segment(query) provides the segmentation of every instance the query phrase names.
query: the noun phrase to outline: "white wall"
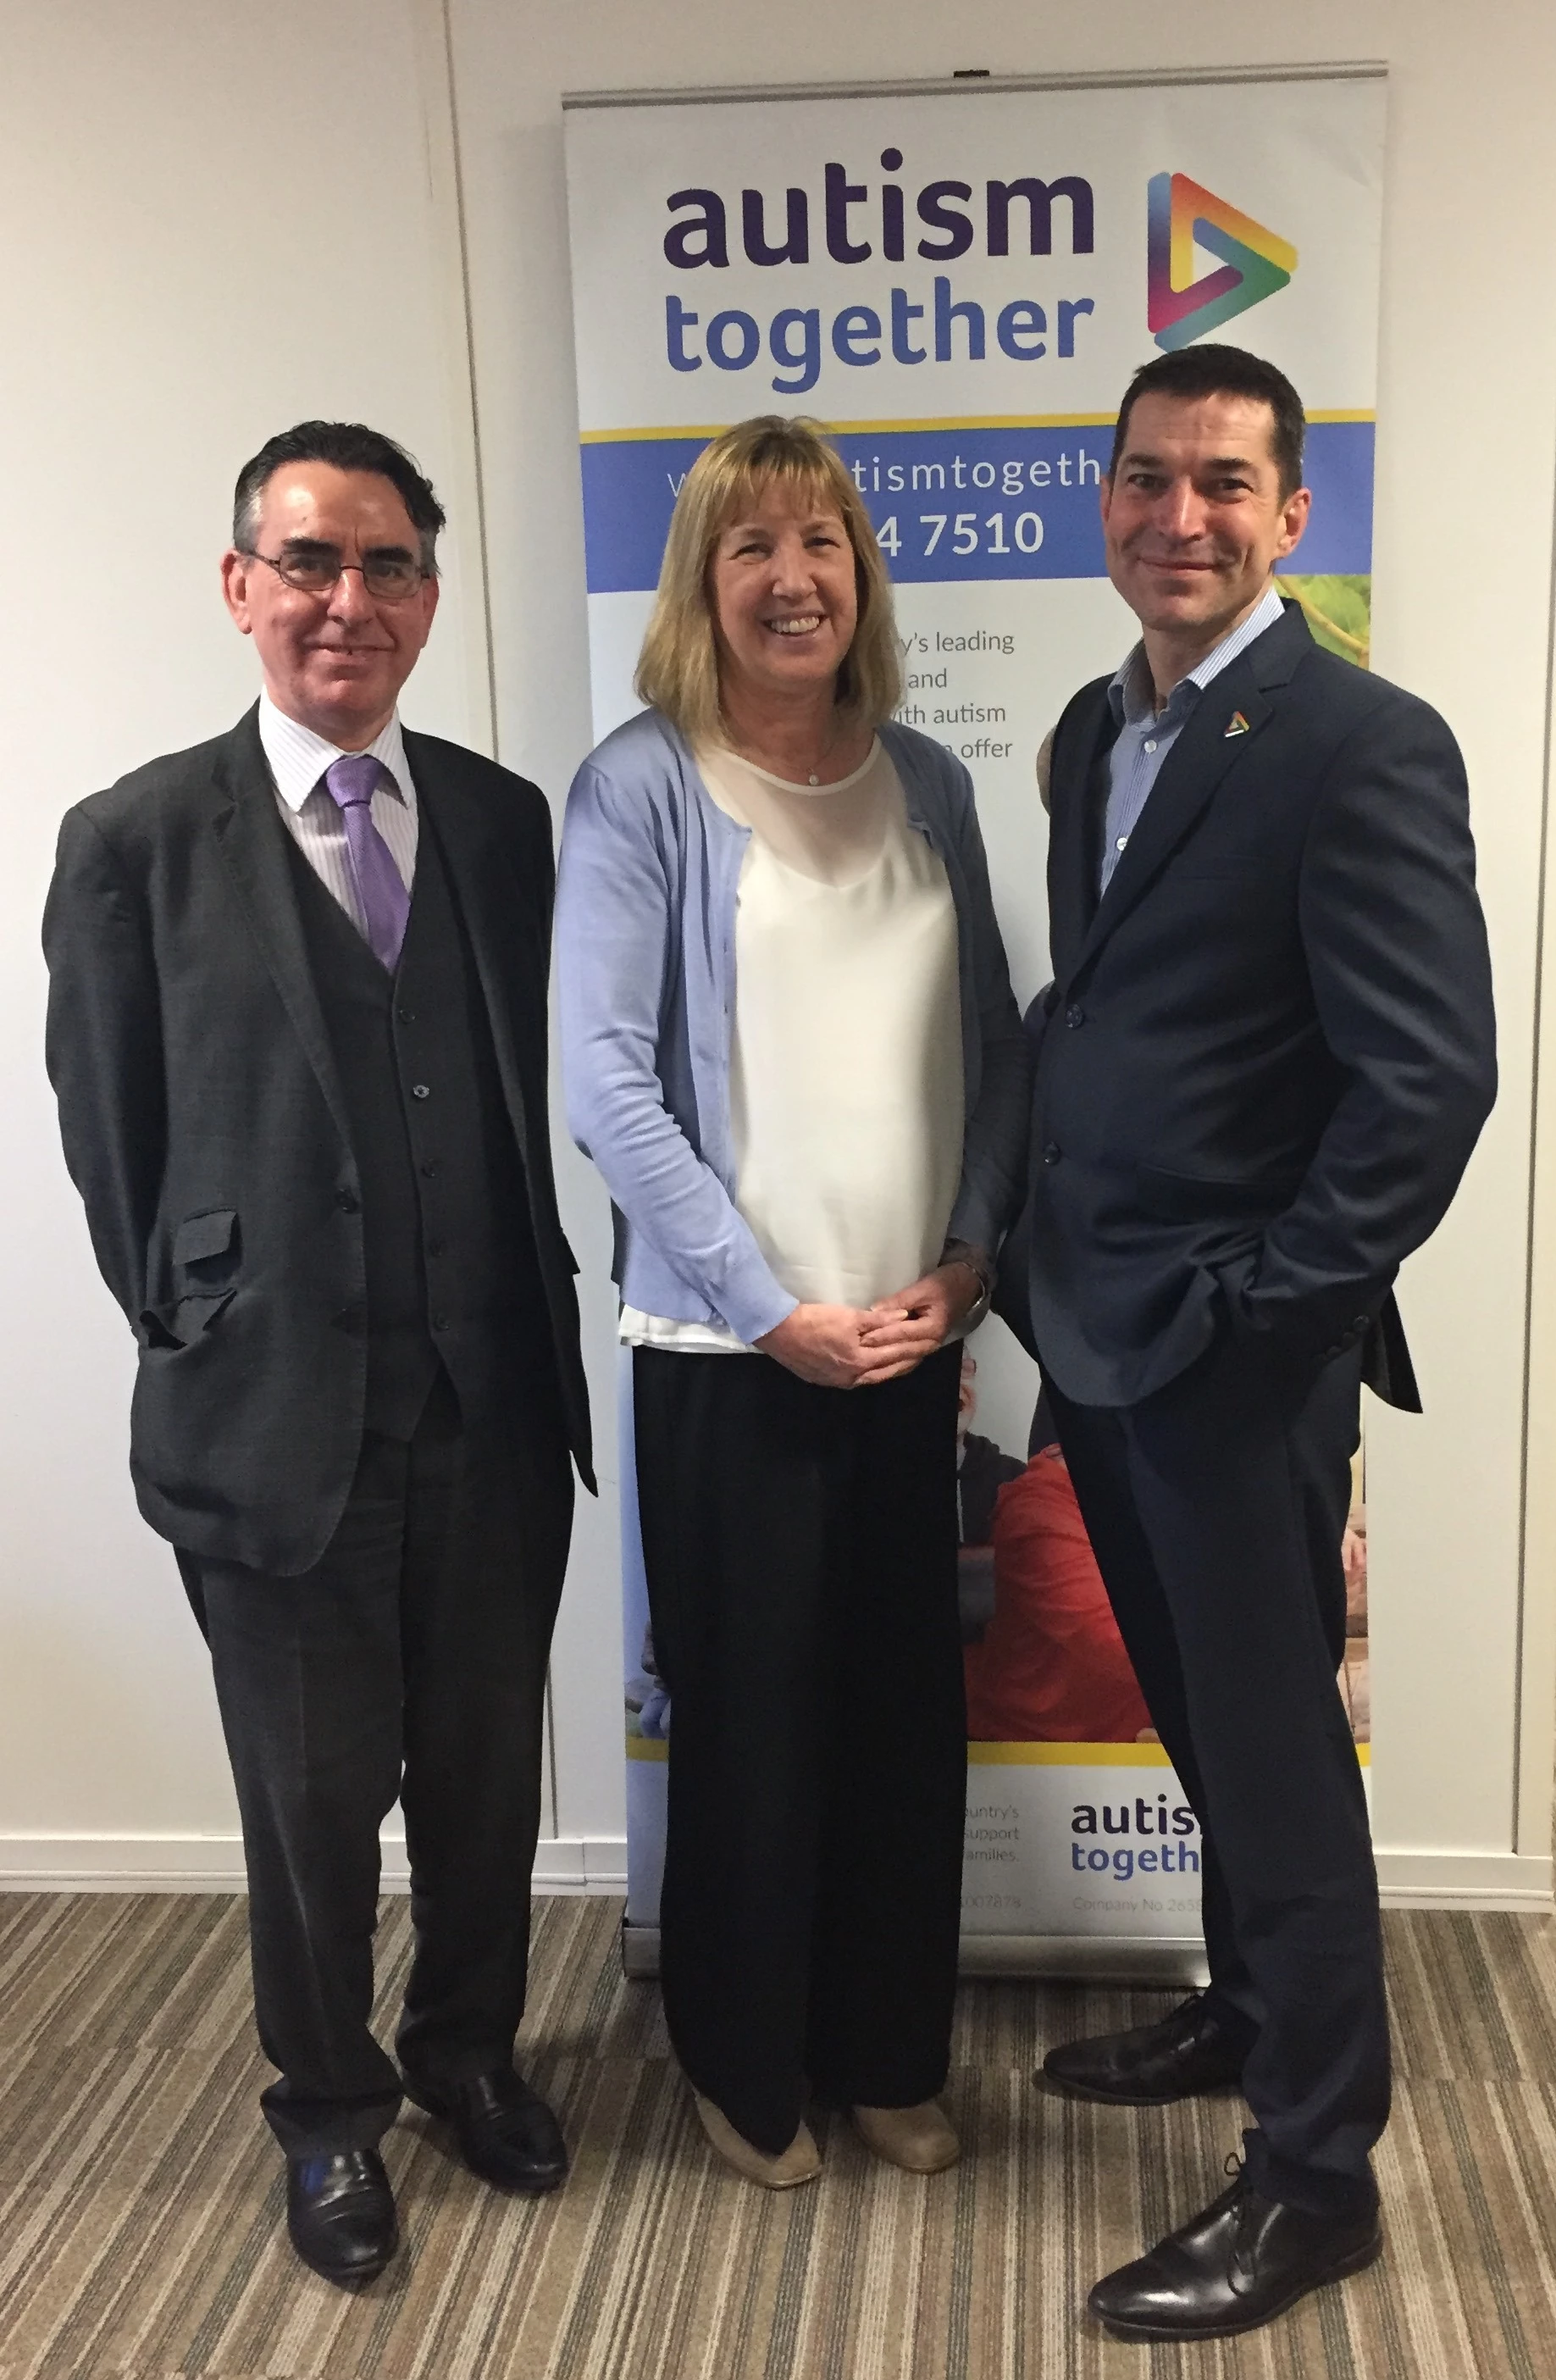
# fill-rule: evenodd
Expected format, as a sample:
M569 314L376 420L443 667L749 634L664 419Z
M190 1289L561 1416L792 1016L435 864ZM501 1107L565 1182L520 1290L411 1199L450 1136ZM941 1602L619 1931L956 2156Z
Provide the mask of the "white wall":
M231 1864L228 1852L103 1848L99 1839L234 1835L236 1824L203 1655L166 1548L139 1523L126 1470L131 1339L96 1273L79 1207L62 1165L41 1053L44 987L37 928L61 811L152 753L188 745L230 725L258 689L251 651L226 620L216 576L237 467L274 430L306 415L366 416L396 432L445 486L460 480L467 429L452 400L411 8L371 0L229 7L170 0L129 11L111 0L8 1L0 52L0 221L4 221L0 448L6 459L8 567L0 564L0 748L6 754L0 979L12 1028L0 1050L0 1110L6 1116L0 1544L0 1837L84 1837L76 1846L0 1845L0 1867ZM415 681L414 722L469 740L484 732L468 693L470 521L456 519L437 634Z
M58 1162L42 1070L36 921L58 811L127 764L223 725L247 696L250 661L218 609L212 566L235 467L271 429L307 411L364 413L407 440L457 504L446 606L405 707L412 722L483 740L485 671L438 0L254 0L241 12L163 0L134 13L60 0L46 18L9 0L0 157L14 282L3 314L12 370L0 407L21 509L6 599L5 716L13 783L7 879L9 1208L7 1495L0 1508L0 1870L68 1868L61 1834L90 1839L73 1864L219 1865L216 1852L165 1840L231 1832L231 1808L199 1653L163 1551L137 1524L123 1471L129 1354ZM1545 115L1556 77L1556 13L1542 0L1202 1L1174 16L1130 0L1061 10L1023 0L966 0L952 18L931 0L794 0L779 14L747 0L449 1L503 759L561 795L590 733L559 103L563 91L913 78L974 66L1010 75L1381 57L1391 66L1376 563L1376 663L1444 709L1469 755L1502 1017L1503 1097L1453 1217L1405 1278L1407 1318L1431 1410L1421 1423L1372 1413L1376 1806L1385 1879L1467 1894L1543 1889L1549 1878L1552 1592L1547 1568L1521 1580L1521 1459L1538 891L1556 431L1556 316L1545 232L1556 194ZM622 1810L613 1525L609 1488L584 1514L554 1663L557 1875L611 1864ZM605 1203L581 1160L561 1153L563 1196L585 1269L585 1314L607 1482L612 1475Z

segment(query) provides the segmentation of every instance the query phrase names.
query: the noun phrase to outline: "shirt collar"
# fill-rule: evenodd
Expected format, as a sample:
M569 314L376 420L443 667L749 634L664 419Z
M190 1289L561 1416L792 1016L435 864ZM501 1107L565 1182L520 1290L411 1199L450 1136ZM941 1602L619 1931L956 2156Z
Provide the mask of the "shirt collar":
M258 722L259 736L278 795L292 811L298 813L332 762L343 756L343 750L281 710L263 689L259 696ZM392 782L388 787L414 815L416 805L415 790L405 753L398 710L366 750L382 764Z
M1160 715L1154 713L1153 691L1142 641L1133 647L1109 684L1107 697L1116 724L1135 724L1149 714L1175 720L1182 715L1208 685L1261 635L1284 616L1284 603L1276 588L1272 584L1253 612L1176 684Z

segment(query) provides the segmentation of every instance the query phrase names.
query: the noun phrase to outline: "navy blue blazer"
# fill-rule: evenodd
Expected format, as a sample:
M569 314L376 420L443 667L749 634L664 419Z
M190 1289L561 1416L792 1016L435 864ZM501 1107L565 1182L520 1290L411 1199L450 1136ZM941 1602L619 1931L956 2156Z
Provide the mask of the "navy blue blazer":
M1476 886L1465 771L1453 736L1435 711L1408 694L1319 650L1291 602L1283 616L1206 688L1167 758L1104 896L1096 896L1107 753L1116 733L1103 678L1081 689L1064 712L1054 739L1048 877L1054 981L1040 1003L1027 1202L1003 1266L1000 1307L1062 1391L1076 1402L1113 1407L1136 1402L1180 1374L1225 1326L1301 1361L1319 1362L1363 1338L1370 1382L1395 1403L1419 1405L1390 1289L1399 1266L1445 1213L1496 1092L1490 955Z

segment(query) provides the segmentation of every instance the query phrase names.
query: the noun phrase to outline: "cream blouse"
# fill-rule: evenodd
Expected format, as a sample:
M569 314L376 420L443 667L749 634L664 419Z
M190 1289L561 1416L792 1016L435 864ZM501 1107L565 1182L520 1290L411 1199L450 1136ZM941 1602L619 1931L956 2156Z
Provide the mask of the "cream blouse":
M736 1165L735 1201L780 1282L800 1300L866 1306L922 1276L938 1260L960 1179L963 1090L956 914L944 865L908 820L902 788L889 756L877 739L861 768L832 786L790 784L722 747L696 754L711 797L751 833L738 890L730 1116ZM750 1352L731 1330L626 1309L620 1330L625 1342L706 1352Z

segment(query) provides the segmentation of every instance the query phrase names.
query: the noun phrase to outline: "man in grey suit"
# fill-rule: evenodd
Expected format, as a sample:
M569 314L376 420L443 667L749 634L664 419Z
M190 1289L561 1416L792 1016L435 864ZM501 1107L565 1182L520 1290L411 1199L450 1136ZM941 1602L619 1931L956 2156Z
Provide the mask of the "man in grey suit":
M546 1008L552 868L549 814L537 789L472 752L401 728L396 701L432 627L441 506L408 455L362 425L309 422L273 438L239 475L223 589L264 674L260 700L228 735L142 768L66 814L43 929L51 979L47 1050L68 1166L84 1200L99 1266L139 1342L130 1462L141 1513L172 1544L210 1648L246 1840L258 2029L278 2075L261 2104L289 2162L288 2228L304 2260L343 2286L372 2278L395 2249L396 2212L378 2145L405 2092L453 2128L467 2163L501 2188L553 2189L567 2166L560 2127L511 2062L524 1998L545 1669L570 1535L573 1461L592 1487L572 1260L558 1218L548 1138ZM405 1815L416 1943L393 2064L369 2033L380 1824L398 1795Z

